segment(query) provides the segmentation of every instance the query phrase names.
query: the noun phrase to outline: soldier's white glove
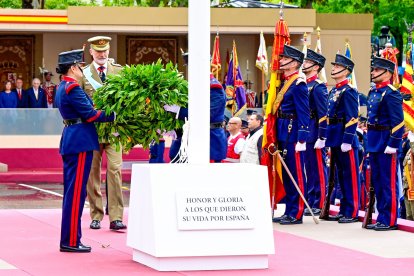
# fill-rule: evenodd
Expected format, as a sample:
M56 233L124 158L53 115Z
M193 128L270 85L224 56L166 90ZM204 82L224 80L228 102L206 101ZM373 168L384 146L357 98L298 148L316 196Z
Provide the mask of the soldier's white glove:
M163 133L163 136L168 136L172 138L172 140L173 140L177 139L177 135L175 131L173 130Z
M180 109L181 108L177 105L164 105L163 107L165 111L166 111L174 113L178 113Z
M295 147L295 151L299 152L307 150L306 149L306 142L301 143L299 142L298 142Z
M395 154L397 152L397 148L394 148L387 146L384 152L386 154Z
M410 131L408 132L408 136L407 136L410 142L414 142L414 133Z
M316 142L315 141L314 149L321 149L325 147L325 141L327 140L318 138Z
M342 143L341 146L341 151L343 152L347 152L351 150L352 149L352 145L347 143Z

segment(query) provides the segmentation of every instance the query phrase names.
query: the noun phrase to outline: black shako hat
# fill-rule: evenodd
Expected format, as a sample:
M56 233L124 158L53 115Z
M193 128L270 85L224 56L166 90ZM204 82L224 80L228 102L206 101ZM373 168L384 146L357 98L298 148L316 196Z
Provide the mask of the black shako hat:
M303 63L304 58L304 54L300 51L297 49L293 47L288 45L284 45L283 52L280 56L283 56L291 58L297 61L301 64Z
M248 122L246 120L242 119L242 124L241 128L248 128Z
M314 51L310 49L307 49L307 54L305 58L305 60L310 60L314 62L320 66L320 67L324 67L326 59L325 57L320 54L319 54Z
M254 114L257 114L257 111L251 109L247 109L246 112L247 115L250 116Z
M76 50L68 51L60 53L58 57L58 65L67 65L79 63L85 63L83 60L83 54L84 50L82 49L78 49Z
M372 60L372 63L371 68L379 68L384 69L392 73L394 73L395 67L395 63L390 60L378 57L374 57Z
M354 62L352 60L345 56L340 54L336 54L335 61L336 62L331 62L332 65L338 64L344 67L351 72L353 71L354 66Z

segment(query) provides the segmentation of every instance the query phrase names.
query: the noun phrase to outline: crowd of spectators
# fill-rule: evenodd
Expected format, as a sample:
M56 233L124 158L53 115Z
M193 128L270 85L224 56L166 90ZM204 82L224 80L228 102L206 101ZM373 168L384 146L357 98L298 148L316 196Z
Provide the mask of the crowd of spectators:
M3 89L0 93L0 108L55 108L54 101L57 85L52 82L50 78L54 75L50 72L45 72L43 76L44 81L42 83L39 78L35 78L32 80L31 87L27 89L23 89L24 85L23 81L20 77L14 82L9 80L4 83Z

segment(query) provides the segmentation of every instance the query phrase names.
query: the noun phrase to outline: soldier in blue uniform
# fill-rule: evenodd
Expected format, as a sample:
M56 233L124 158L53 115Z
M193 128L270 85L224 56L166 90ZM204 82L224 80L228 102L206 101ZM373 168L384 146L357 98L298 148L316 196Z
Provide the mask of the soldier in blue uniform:
M325 140L326 135L327 119L326 115L327 111L327 106L328 92L325 83L318 78L318 74L325 65L325 57L309 49L308 48L302 70L306 76L306 80L309 92L310 119L309 126L309 134L307 140L305 155L305 165L307 180L308 202L314 214L316 215L320 214L324 201L326 191L327 179L327 166L325 161L326 157ZM305 208L305 216L310 216L311 214L309 210Z
M397 229L398 205L397 170L397 152L401 145L402 138L404 131L404 122L402 106L402 97L398 91L389 83L394 71L395 65L392 61L383 58L373 57L371 78L375 85L369 92L368 101L368 115L367 150L370 155L370 161L372 177L372 182L377 200L378 215L376 224L367 225L367 228L382 231Z
M81 244L81 218L86 195L86 186L91 167L93 154L93 150L99 150L98 137L94 122L105 122L114 121L115 114L106 115L104 111L94 109L91 100L80 87L76 79L81 78L83 74L80 65L83 64L83 49L59 53L58 62L57 73L64 75L62 82L59 85L56 95L56 105L59 109L65 125L60 142L60 153L63 159L64 185L60 247L60 252L91 252L91 247Z
M328 121L326 141L325 145L331 148L331 158L334 158L337 169L339 185L342 192L342 198L338 215L330 217L330 220L338 221L340 223L350 223L358 221L358 214L360 191L360 186L358 166L358 150L359 144L356 131L358 120L358 91L349 85L347 77L352 73L354 65L353 61L343 55L337 54L335 60L332 64L331 77L335 80L336 84L334 88L330 91L328 101Z
M224 128L224 113L226 101L226 98L224 90L220 82L210 73L210 162L214 162L218 163L226 158L227 150L227 140ZM177 130L177 139L173 141L170 150L170 160L178 160L178 158L174 158L178 153L181 144L182 132L183 131ZM170 112L177 113L177 119L183 120L188 117L188 108L186 108L175 106L165 105L164 109Z
M284 83L279 93L273 106L273 112L277 112L276 128L277 132L278 148L282 153L284 160L296 181L302 193L306 194L304 167L304 152L306 149L306 142L309 131L309 123L310 115L308 89L305 80L299 77L299 68L303 62L304 56L302 52L291 46L285 45L280 63L280 68L284 73ZM301 224L304 211L304 203L289 176L285 170L282 171L283 183L286 194L285 198L286 206L284 216L273 218L273 222L278 222L283 225L296 224Z

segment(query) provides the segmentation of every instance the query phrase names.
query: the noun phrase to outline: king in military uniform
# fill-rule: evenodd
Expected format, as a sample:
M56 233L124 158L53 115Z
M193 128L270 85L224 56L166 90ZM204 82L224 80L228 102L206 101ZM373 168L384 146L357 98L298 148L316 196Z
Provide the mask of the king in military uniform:
M81 88L76 79L82 78L82 71L80 66L83 62L83 49L60 53L58 59L57 73L62 74L64 78L58 87L56 95L56 105L59 109L65 125L60 142L60 151L63 161L64 187L61 234L60 245L60 251L65 252L91 252L91 247L82 244L81 218L86 196L86 186L91 167L93 151L99 149L98 138L94 122L105 122L114 121L115 114L106 115L104 111L94 109L92 101Z
M335 80L336 84L329 93L328 102L328 122L326 136L326 146L331 148L331 158L334 158L338 174L338 180L343 196L341 200L340 209L338 215L330 217L330 220L338 221L340 223L350 223L358 221L358 212L360 191L360 187L358 167L358 148L359 144L356 131L358 120L358 94L357 90L350 86L347 77L352 73L354 65L353 61L345 56L337 54L335 60L332 64L331 77ZM329 169L335 169L334 166Z
M400 147L404 130L404 122L402 106L402 97L398 91L391 85L390 80L393 76L395 65L392 61L382 58L374 57L372 64L371 80L375 83L375 87L371 88L368 98L368 115L367 150L370 155L370 161L372 176L372 182L377 200L378 215L376 224L371 224L367 225L367 229L373 229L379 231L393 230L397 228L398 206L397 169L397 151Z
M88 195L90 206L90 213L92 221L90 225L91 229L99 229L104 213L101 189L101 165L103 152L105 152L107 157L107 171L106 175L107 195L107 205L110 222L110 229L115 230L125 229L127 227L122 223L123 215L123 207L124 209L122 190L122 177L121 173L122 161L122 150L116 152L116 148L105 141L100 140L100 147L99 151L95 151L92 166L88 184ZM84 77L82 81L82 86L87 94L91 97L96 90L103 85L107 76L113 74L117 74L122 68L120 65L113 63L113 60L108 58L111 38L104 36L98 36L88 39L90 46L89 51L94 61L83 69Z
M309 128L309 132L305 154L305 166L307 179L308 201L313 213L316 215L320 214L324 201L326 191L327 179L327 168L325 160L326 156L325 142L327 122L327 106L328 92L325 83L318 79L318 74L325 65L325 57L307 48L307 53L302 70L306 76L306 80L309 92L310 119ZM305 215L311 216L310 210L305 208Z
M303 62L304 54L292 46L285 45L280 63L280 68L284 73L284 83L279 93L273 106L273 112L277 112L276 128L278 144L278 149L281 151L286 164L296 181L303 195L305 195L304 152L306 149L306 142L309 131L309 122L310 116L308 90L307 86L304 80L300 78L298 70ZM304 211L304 203L294 185L287 172L283 170L282 174L284 188L286 192L286 207L284 215L280 217L273 218L273 222L278 222L283 225L292 224L301 224Z

